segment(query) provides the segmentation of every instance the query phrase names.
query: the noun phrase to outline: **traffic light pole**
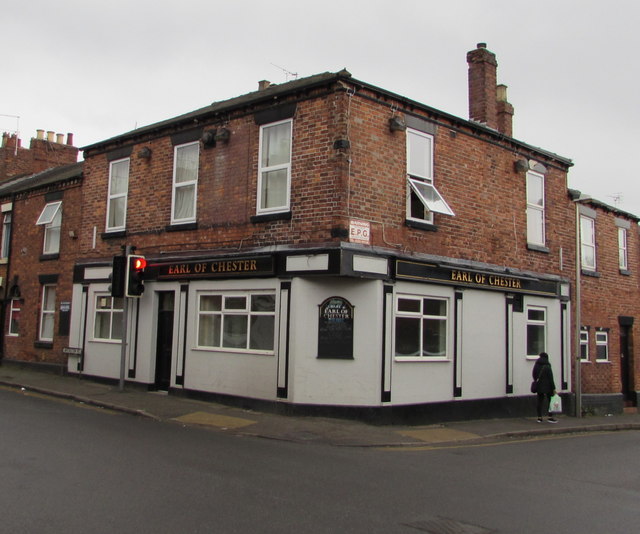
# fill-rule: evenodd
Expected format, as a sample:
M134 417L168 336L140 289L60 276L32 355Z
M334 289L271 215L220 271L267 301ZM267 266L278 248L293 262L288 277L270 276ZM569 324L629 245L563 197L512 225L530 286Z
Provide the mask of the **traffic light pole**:
M127 332L128 318L128 314L129 298L123 296L122 330L121 355L120 367L120 371L119 390L122 391L124 390L125 373L126 363L127 341L128 337Z
M124 389L127 349L128 331L128 316L129 298L124 295L123 300L122 327L121 358L120 369L119 390L124 392ZM130 246L126 246L124 252L125 258L135 250L135 247Z

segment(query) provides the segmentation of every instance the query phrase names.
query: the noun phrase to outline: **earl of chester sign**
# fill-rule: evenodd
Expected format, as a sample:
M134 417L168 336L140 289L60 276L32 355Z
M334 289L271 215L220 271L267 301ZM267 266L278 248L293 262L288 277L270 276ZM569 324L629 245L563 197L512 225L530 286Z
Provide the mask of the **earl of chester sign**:
M514 292L553 296L559 295L559 287L557 282L526 277L469 270L442 267L430 264L403 260L397 260L396 265L396 278L418 281L439 283L464 287L467 286L509 292Z
M273 257L269 256L246 258L232 258L196 261L175 262L150 265L145 271L145 278L154 278L154 273L158 280L177 279L257 276L272 275L274 271Z

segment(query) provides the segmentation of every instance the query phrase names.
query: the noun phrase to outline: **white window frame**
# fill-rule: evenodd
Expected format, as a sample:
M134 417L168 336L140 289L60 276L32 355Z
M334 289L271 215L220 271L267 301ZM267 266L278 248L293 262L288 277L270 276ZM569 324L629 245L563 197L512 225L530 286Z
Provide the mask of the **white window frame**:
M624 271L628 270L628 251L627 232L626 228L618 227L618 239L619 261L619 269Z
M41 302L39 322L38 337L39 341L49 342L53 342L55 334L55 318L56 296L56 286L52 284L46 284L42 286ZM51 336L49 337L45 331L45 325L51 325ZM53 294L52 299L48 298L50 293L51 291ZM51 299L51 306L52 307L47 307Z
M527 358L537 358L541 352L546 352L548 340L548 330L547 321L548 317L547 308L542 306L536 306L532 305L526 307L526 332L525 337ZM543 327L543 339L542 346L531 352L529 352L529 326L536 327ZM529 312L531 311L542 312L544 316L542 320L531 318Z
M609 362L609 337L607 331L596 331L595 335L596 351L596 362ZM601 350L604 350L605 356L603 359L600 355Z
M121 329L124 304L124 298L115 298L106 293L95 293L93 323L91 333L91 338L93 342L116 343L121 343L122 329ZM96 335L96 327L98 323L98 315L108 317L109 323L109 337L104 338ZM120 337L114 337L114 328L120 328ZM116 306L120 303L120 307Z
M109 184L106 219L106 232L123 231L126 227L127 208L128 198L128 189L130 169L130 158L115 160L110 162L109 173ZM126 185L123 191L113 193L114 183L114 168L122 165L126 162ZM116 224L110 225L112 211L122 199L124 204L122 212L122 221L116 221Z
M256 210L256 214L268 214L273 213L286 212L290 210L291 181L292 165L293 119L287 119L266 124L260 126L259 139L258 170L258 174L256 198L257 205ZM265 156L264 151L264 141L266 133L270 129L284 124L289 124L289 128L288 161L270 165L262 160ZM264 205L263 188L267 173L286 170L285 202L280 205L272 206L268 207Z
M453 211L434 185L434 136L408 127L406 133L406 174L407 178L406 201L406 219L430 224L434 224L434 213L456 216ZM427 142L428 150L424 160L419 161L411 149L411 140L413 136ZM417 217L412 214L413 194L424 208L423 217Z
M8 330L7 335L13 337L18 337L20 333L19 325L20 321L19 320L22 308L20 300L15 298L10 300L9 309L9 313Z
M395 299L393 330L393 353L396 361L449 361L451 358L451 323L450 316L451 310L450 299L445 297L430 295L418 295L398 294ZM419 320L418 337L418 354L398 354L397 349L397 345L399 333L398 322L399 319ZM440 332L444 334L444 354L431 355L425 354L424 339L424 333L425 321L431 322L436 321L444 323L444 327ZM425 313L424 306L424 300L443 302L445 307L445 311L444 315L434 315ZM410 302L415 302L416 306L416 310L411 311L407 310L400 310L400 305L401 301Z
M277 321L276 311L278 307L276 291L241 291L225 292L199 291L197 297L197 309L198 319L196 323L195 348L199 350L221 352L271 355L275 354L277 339L276 333ZM271 317L273 322L272 347L268 349L251 348L252 338L251 334L252 324L252 319L260 317ZM225 345L225 336L230 334L225 332L225 320L231 321L233 317L246 317L246 330L244 347ZM207 318L212 318L213 324L217 329L218 344L201 344L201 330L203 322ZM252 309L252 297L260 297L262 296L272 297L274 303L273 310L262 311ZM203 297L220 297L221 305L219 310L204 310L200 308ZM243 298L245 302L242 308L232 306L233 301L237 302Z
M36 225L40 225L44 226L43 254L55 254L59 253L60 247L60 239L62 220L62 201L54 201L46 204L37 220Z
M172 197L171 220L171 224L184 224L196 221L197 213L198 183L200 150L199 141L174 146L173 176ZM197 147L196 166L195 178L188 180L178 181L178 155L181 150L194 147ZM193 187L193 201L190 215L185 217L177 217L176 210L176 203L179 190Z
M526 176L527 226L527 242L532 245L545 246L546 242L545 209L545 178L543 174L532 171L527 171ZM539 188L541 194L541 198L536 194ZM539 185L539 187L534 187L534 185Z
M2 241L0 251L0 260L4 260L8 259L10 252L11 229L12 227L12 211L8 211L3 214L2 229Z
M580 357L581 361L585 362L589 362L589 331L584 329L580 331Z
M582 269L590 271L595 271L597 262L596 257L595 228L595 219L584 215L580 215L580 237L581 247L580 251L581 255L581 265ZM593 262L589 261L587 252L592 252Z

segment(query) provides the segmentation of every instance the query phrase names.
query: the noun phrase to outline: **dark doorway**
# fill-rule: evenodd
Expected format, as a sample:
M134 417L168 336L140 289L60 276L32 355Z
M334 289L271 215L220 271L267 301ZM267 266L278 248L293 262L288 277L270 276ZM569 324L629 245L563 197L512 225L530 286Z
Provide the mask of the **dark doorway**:
M160 390L168 390L170 386L173 339L174 307L174 292L158 292L158 300L156 354L155 387Z
M619 317L620 331L620 358L621 380L622 392L626 403L631 404L636 402L634 385L632 382L632 371L633 365L632 358L633 354L632 350L631 333L631 329L633 322L633 317Z

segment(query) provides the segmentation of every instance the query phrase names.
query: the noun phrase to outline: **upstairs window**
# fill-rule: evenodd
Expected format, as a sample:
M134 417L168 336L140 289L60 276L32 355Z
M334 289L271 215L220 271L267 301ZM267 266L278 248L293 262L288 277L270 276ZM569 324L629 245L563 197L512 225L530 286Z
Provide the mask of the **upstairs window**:
M625 228L618 227L618 233L619 269L624 271L628 270L628 260L627 237L627 232Z
M172 203L172 224L180 224L184 223L195 222L196 218L197 184L198 180L199 158L199 143L195 142L174 147L174 154L173 194Z
M582 215L580 217L580 229L581 251L581 264L583 270L596 271L596 258L595 235L595 221L593 218Z
M126 223L127 198L128 194L129 170L129 159L115 161L110 163L109 186L109 192L107 208L107 217L106 228L107 232L112 231L120 231L125 229Z
M527 241L531 244L541 246L545 246L545 206L544 183L544 175L535 172L529 171L526 175L527 216Z
M292 119L264 125L260 129L259 164L257 203L257 213L261 214L288 211L290 207L292 134Z
M44 237L43 254L55 254L59 253L60 241L60 235L62 216L62 201L57 201L46 204L37 221L35 224L45 226Z
M11 211L9 211L4 213L2 220L2 240L0 248L0 260L5 260L9 257L10 249L11 234L12 220L12 215Z
M433 159L433 136L416 130L407 129L406 133L407 137L407 218L410 219L433 224L434 220L433 213L440 213L453 216L454 213L434 186Z

